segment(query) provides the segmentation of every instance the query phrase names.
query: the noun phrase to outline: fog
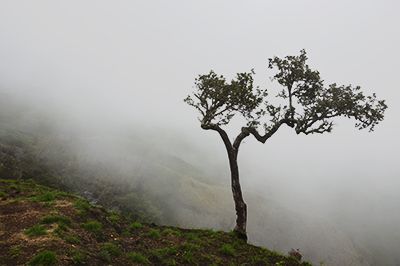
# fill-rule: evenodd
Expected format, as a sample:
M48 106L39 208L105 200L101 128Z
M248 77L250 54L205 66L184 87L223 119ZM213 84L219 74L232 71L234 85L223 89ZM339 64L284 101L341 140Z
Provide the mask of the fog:
M149 149L160 150L186 161L229 190L229 175L226 154L221 140L215 133L202 130L197 119L198 114L183 102L183 98L192 91L195 77L212 69L228 77L255 68L257 85L272 90L277 86L269 80L271 73L267 71L267 59L275 55L282 56L297 54L304 47L308 53L311 67L318 69L326 83L350 84L359 85L369 94L375 91L379 98L386 100L389 107L382 122L373 133L355 129L352 121L337 119L333 132L322 135L297 135L288 128L283 128L264 145L248 137L242 145L239 161L245 200L259 194L265 202L249 200L249 225L261 224L250 212L276 203L312 228L314 221L334 229L314 240L300 241L296 247L314 249L325 240L335 246L343 244L342 240L333 241L332 231L340 232L365 260L345 264L398 265L400 261L397 251L400 244L400 168L398 161L400 127L398 97L398 71L400 67L399 1L210 1L193 2L183 1L5 1L0 2L0 98L14 98L26 109L22 121L29 122L31 116L39 114L52 123L52 127L66 136L78 136L81 142L72 148L122 169L121 152L128 153L125 142L117 143L113 141L134 136L144 141ZM315 251L308 258L317 264L319 259L335 266L335 260L329 260L329 251ZM297 242L294 238L273 247L284 253ZM250 233L250 241L257 244L272 245ZM299 235L295 225L291 224L286 230ZM237 133L237 127L232 127L229 132L233 138ZM182 218L181 226L193 225ZM226 227L215 224L215 228Z

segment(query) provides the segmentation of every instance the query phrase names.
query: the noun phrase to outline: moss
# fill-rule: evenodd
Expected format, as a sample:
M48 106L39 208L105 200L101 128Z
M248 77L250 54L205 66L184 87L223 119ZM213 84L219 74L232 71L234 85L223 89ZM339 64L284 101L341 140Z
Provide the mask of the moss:
M46 266L57 265L57 263L58 261L55 253L51 251L47 251L47 250L39 253L30 260L29 265L32 266Z

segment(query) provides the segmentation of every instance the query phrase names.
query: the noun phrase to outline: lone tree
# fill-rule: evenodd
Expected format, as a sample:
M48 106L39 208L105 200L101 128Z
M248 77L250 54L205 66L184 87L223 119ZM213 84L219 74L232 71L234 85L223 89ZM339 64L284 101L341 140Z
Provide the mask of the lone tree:
M254 70L248 73L239 73L229 82L223 76L211 71L207 74L199 76L195 81L195 91L185 99L185 102L199 111L201 115L199 119L203 130L213 130L218 132L223 141L228 155L231 174L231 185L236 213L236 225L234 230L238 235L247 240L246 228L247 218L247 207L243 197L239 177L239 170L237 160L240 145L245 138L251 135L255 137L259 142L264 143L268 140L284 125L294 129L297 134L310 134L331 132L333 125L332 118L341 117L353 118L356 122L356 128L373 130L378 123L383 120L385 111L387 107L384 100L377 100L376 95L366 96L361 92L359 86L347 86L332 84L325 86L319 72L310 68L307 64L307 56L305 50L301 50L299 56L274 57L269 60L268 68L274 70L274 75L270 78L280 84L280 88L275 95L274 104L269 99L267 90L262 90L253 85ZM235 115L239 115L246 119L247 123L232 142L223 127L227 125Z

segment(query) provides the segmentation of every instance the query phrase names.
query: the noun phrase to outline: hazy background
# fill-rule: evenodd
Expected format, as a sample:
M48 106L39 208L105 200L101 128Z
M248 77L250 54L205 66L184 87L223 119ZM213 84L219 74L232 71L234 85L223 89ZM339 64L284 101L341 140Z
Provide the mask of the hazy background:
M222 142L216 134L200 129L197 114L181 100L193 90L194 77L212 69L229 77L238 72L256 69L256 83L272 90L276 85L270 83L267 68L267 57L297 54L301 48L307 49L311 66L319 70L326 82L360 85L368 93L376 92L379 98L386 99L389 107L384 121L371 133L355 130L351 121L339 120L332 134L309 136L298 136L287 128L282 129L264 146L250 138L246 139L240 155L241 176L246 199L250 193L257 193L303 215L327 221L354 241L362 243L362 249L375 249L390 257L393 265L400 262L396 249L400 246L400 168L399 163L400 108L397 104L400 62L399 1L393 1L177 1L0 1L0 94L15 97L54 118L60 131L90 134L103 130L102 134L121 135L134 130L148 136L149 145L163 145L170 153L187 160L206 173L230 185L226 157ZM201 157L207 157L210 162L202 164Z

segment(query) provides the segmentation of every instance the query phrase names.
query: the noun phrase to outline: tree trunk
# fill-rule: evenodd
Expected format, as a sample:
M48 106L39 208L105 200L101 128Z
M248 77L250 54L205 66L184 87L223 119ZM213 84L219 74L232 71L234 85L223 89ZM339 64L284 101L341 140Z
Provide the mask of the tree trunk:
M239 177L239 171L237 161L237 151L233 150L228 151L231 174L231 188L232 190L236 213L236 225L234 231L239 237L247 241L247 235L246 231L247 221L247 206L243 199Z

